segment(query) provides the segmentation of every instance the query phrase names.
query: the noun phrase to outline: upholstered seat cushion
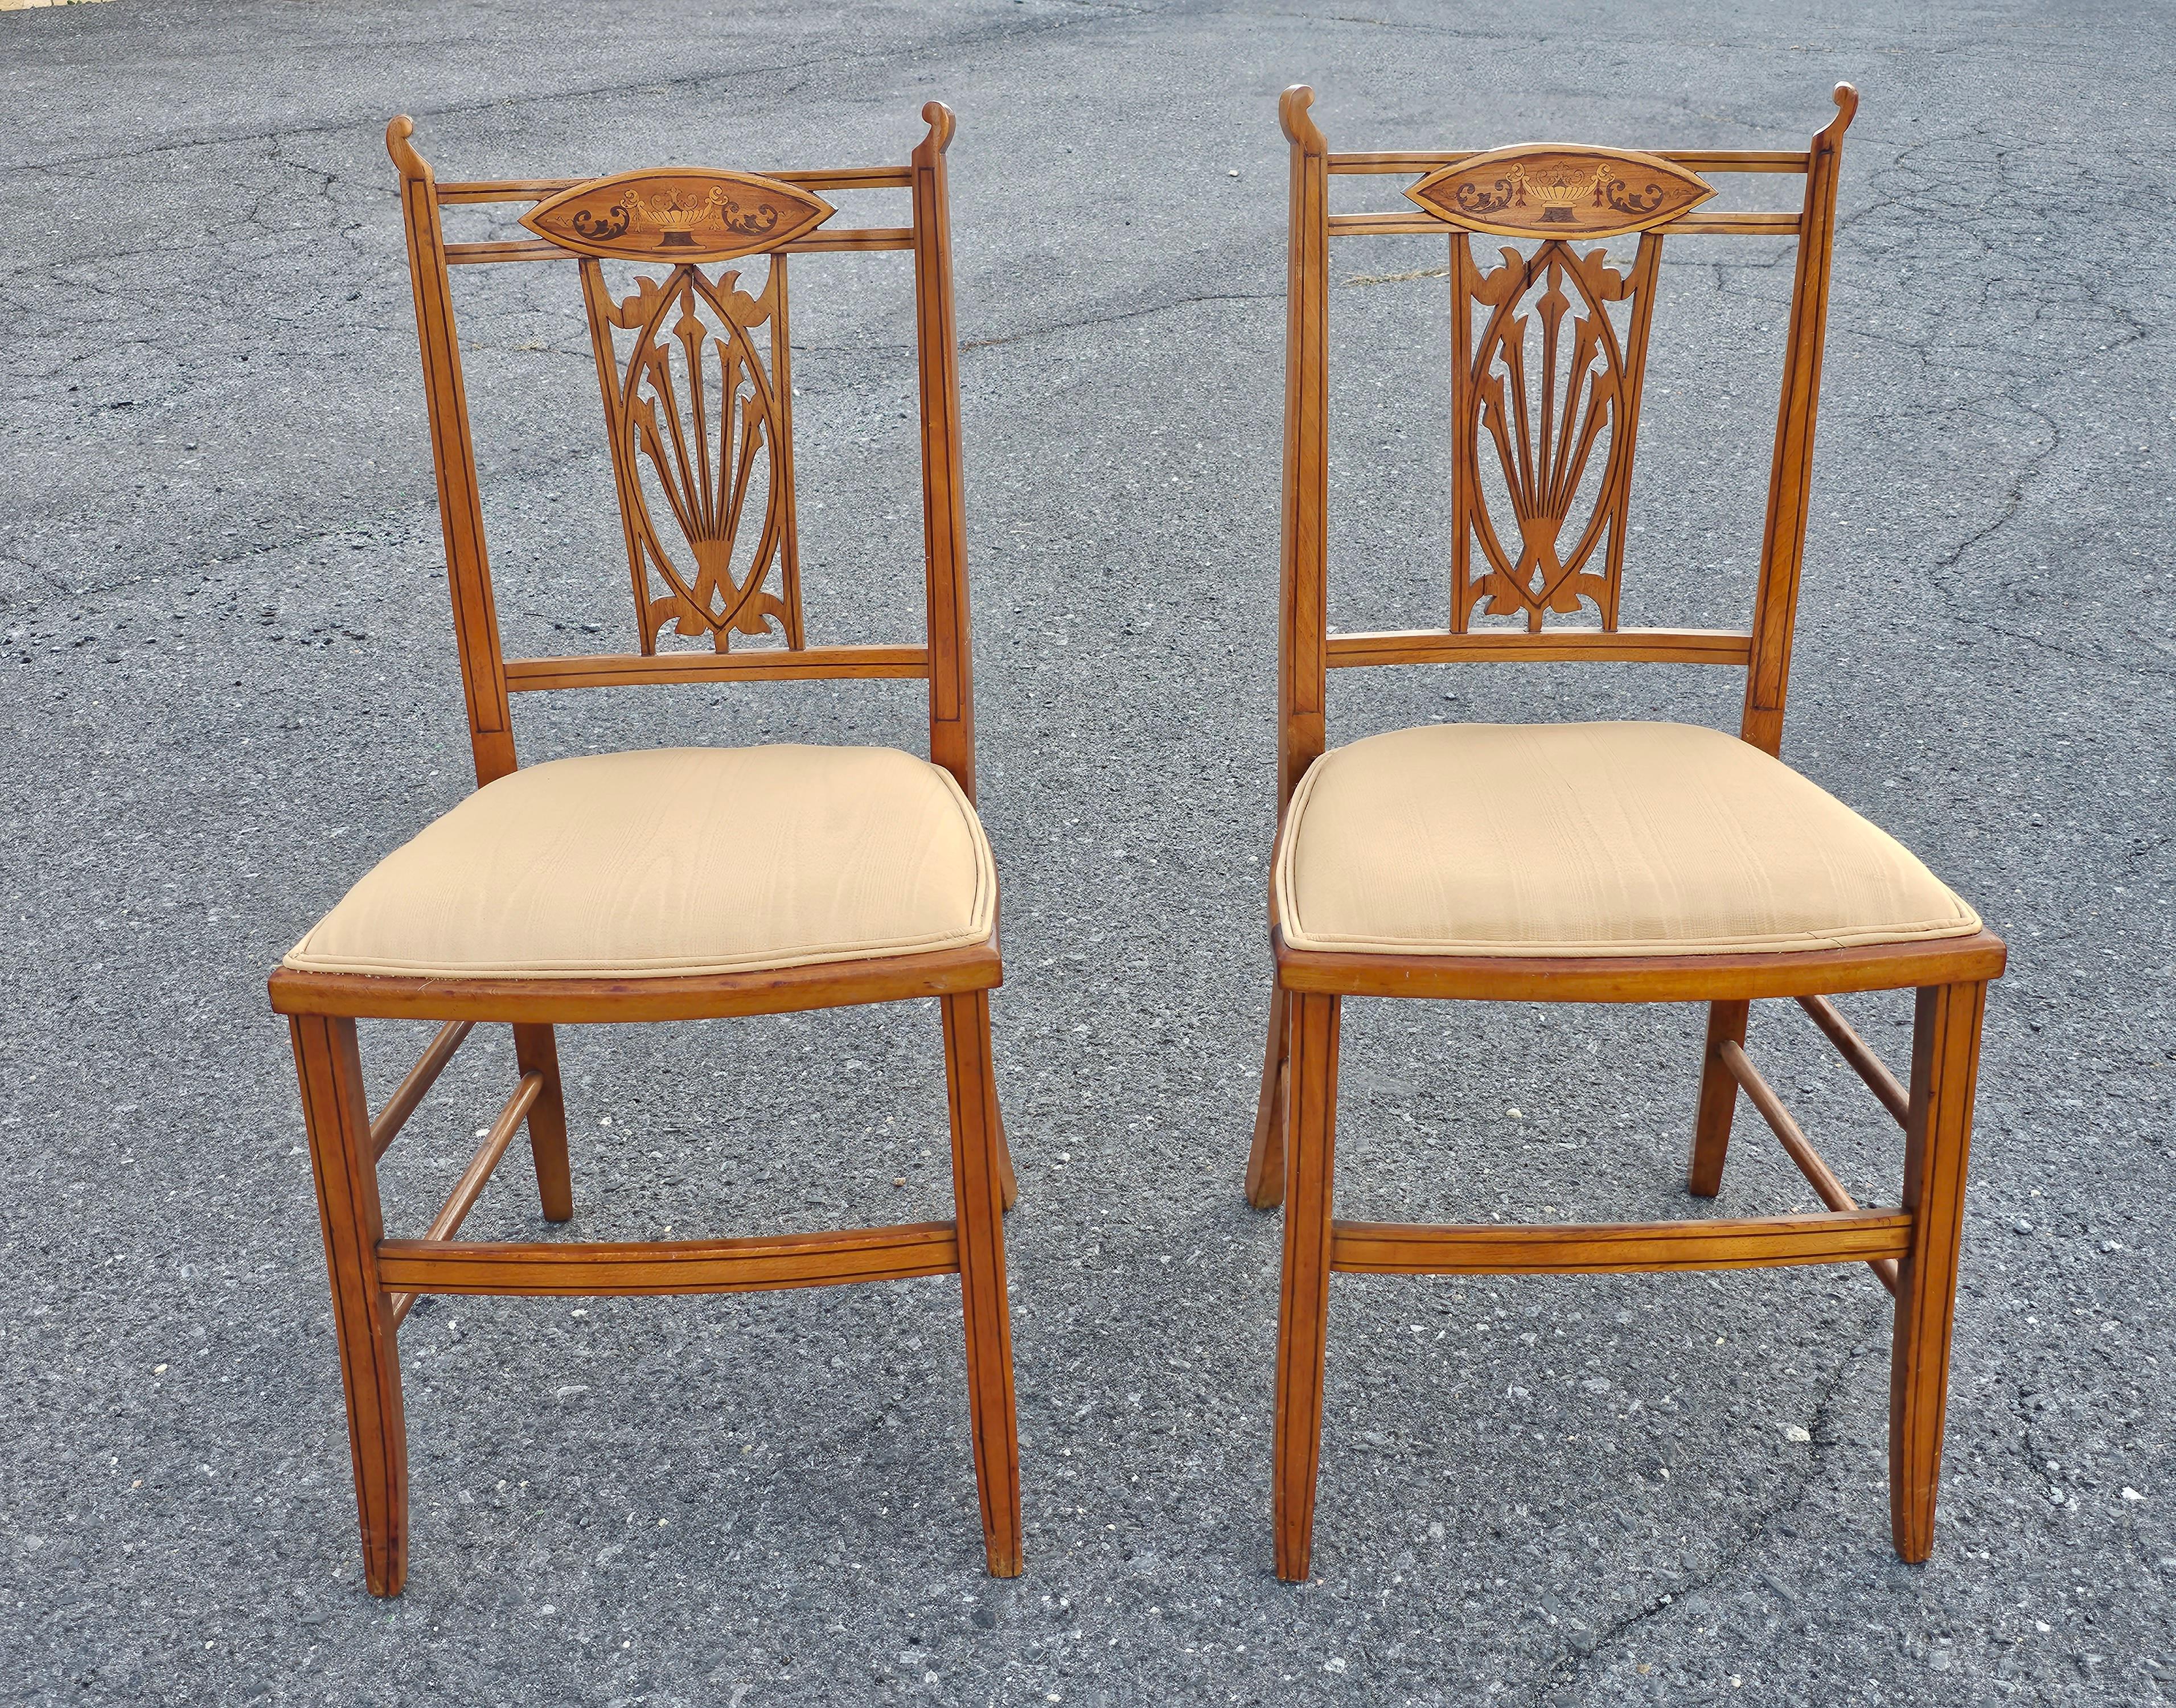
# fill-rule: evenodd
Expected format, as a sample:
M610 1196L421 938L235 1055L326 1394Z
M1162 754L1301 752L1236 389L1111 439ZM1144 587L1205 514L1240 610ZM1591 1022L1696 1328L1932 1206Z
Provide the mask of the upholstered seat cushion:
M1366 738L1319 759L1293 795L1275 878L1279 918L1287 946L1319 951L1444 955L1602 956L1821 949L1966 935L1980 929L1979 918L1899 843L1786 765L1742 741L1714 731L1664 722L1431 726Z
M997 888L991 852L973 808L947 771L893 748L785 745L649 750L564 759L523 769L482 787L380 862L286 956L286 966L309 971L427 976L673 976L745 971L944 949L985 942L993 933Z

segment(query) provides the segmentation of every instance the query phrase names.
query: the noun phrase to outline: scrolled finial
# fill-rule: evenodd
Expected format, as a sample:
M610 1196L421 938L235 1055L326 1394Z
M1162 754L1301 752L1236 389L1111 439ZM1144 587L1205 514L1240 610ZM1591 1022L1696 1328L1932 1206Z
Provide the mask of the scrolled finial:
M1283 131L1288 140L1313 155L1327 152L1327 141L1308 112L1315 95L1310 85L1296 84L1285 90L1280 98L1279 111Z
M432 182L433 175L430 165L412 145L410 140L415 128L414 121L403 113L391 119L386 129L386 144L389 156L405 180Z
M931 101L923 106L921 116L930 128L922 146L941 155L947 150L956 129L956 117L949 107L941 101Z
M1837 116L1820 134L1831 141L1838 140L1854 118L1859 102L1858 92L1854 85L1847 82L1840 82L1835 86L1832 97L1838 112Z

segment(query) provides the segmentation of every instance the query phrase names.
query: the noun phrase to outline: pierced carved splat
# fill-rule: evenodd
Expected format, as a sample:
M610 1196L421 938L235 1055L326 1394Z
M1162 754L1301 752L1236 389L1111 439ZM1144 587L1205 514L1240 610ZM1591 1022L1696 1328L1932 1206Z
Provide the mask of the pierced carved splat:
M1612 268L1602 247L1578 253L1564 240L1544 241L1530 257L1507 245L1496 268L1482 270L1464 234L1451 237L1454 327L1453 632L1466 633L1472 615L1525 617L1530 631L1540 631L1548 613L1575 613L1591 601L1604 629L1616 628L1638 405L1661 238L1644 235L1629 269Z
M1524 144L1491 151L1437 170L1408 188L1407 196L1428 214L1468 230L1515 237L1599 237L1645 231L1677 218L1712 197L1715 190L1696 174L1652 155L1570 144Z
M641 275L629 296L613 298L596 259L583 262L584 284L645 655L668 625L682 636L705 636L723 653L734 635L766 636L776 623L790 649L803 645L791 448L791 395L785 257L771 254L762 291L752 296L730 269L710 278L694 264L677 265L663 281ZM632 348L623 359L614 329L634 334ZM668 521L679 542L668 549L661 524Z

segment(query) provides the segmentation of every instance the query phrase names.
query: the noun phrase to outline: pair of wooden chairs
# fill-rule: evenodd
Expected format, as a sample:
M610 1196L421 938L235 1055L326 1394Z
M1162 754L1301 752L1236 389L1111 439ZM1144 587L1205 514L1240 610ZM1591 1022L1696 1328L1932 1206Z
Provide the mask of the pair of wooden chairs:
M1281 822L1270 902L1276 974L1248 1195L1286 1208L1274 1452L1276 1571L1304 1579L1310 1556L1330 1273L1563 1273L1867 1261L1896 1297L1890 1462L1895 1544L1907 1560L1929 1552L1974 1069L1985 985L2002 970L2003 945L1907 851L1776 759L1803 539L1840 142L1856 98L1843 87L1838 118L1803 153L1631 152L1544 144L1471 154L1330 154L1298 88L1281 107L1292 153L1289 339L1279 682ZM291 1018L332 1286L369 1589L389 1596L405 1580L408 1493L396 1330L423 1292L588 1295L721 1292L960 1274L972 1436L988 1569L1020 1570L1020 1504L1001 1215L1016 1194L993 1082L987 992L999 982L995 866L973 808L972 701L944 157L954 120L936 103L908 166L770 175L675 168L595 179L441 184L393 121L453 602L479 790L366 876L272 975L273 1006ZM941 1008L957 1214L952 1221L781 1237L622 1243L459 1241L457 1231L525 1123L546 1220L568 1221L573 1203L557 1025L739 1016L924 997ZM1690 1186L1717 1191L1738 1091L1745 1090L1829 1206L1829 1214L1635 1226L1455 1227L1339 1221L1330 1213L1340 999L1345 995L1710 1004ZM1664 235L1794 236L1798 252L1757 607L1748 633L1623 628L1617 617L1641 374ZM635 654L507 660L495 615L449 284L453 265L575 260L600 384L639 623ZM792 434L788 257L887 249L914 255L928 623L920 645L812 645L802 628ZM1331 635L1325 604L1328 241L1372 231L1447 236L1452 331L1451 613L1443 631ZM517 769L509 713L513 692L609 684L916 677L929 683L929 761L889 749L789 747L622 752ZM1323 712L1330 666L1516 659L1635 659L1740 666L1749 681L1740 738L1671 724L1427 726L1329 749ZM1814 1152L1743 1049L1752 1000L1797 998L1906 1129L1901 1205L1862 1210ZM477 1021L512 1025L517 1085L423 1238L384 1236L375 1165ZM1918 990L1908 1092L1825 1001L1840 991ZM438 1020L438 1036L374 1118L366 1100L355 1023L364 1017ZM1713 214L1702 172L1803 174L1797 213ZM1332 173L1406 175L1412 213L1331 215ZM824 192L908 190L911 225L832 230ZM444 205L527 204L521 240L448 242ZM1476 233L1510 240L1493 268L1475 258ZM1629 268L1611 266L1604 245L1635 235ZM762 258L761 281L704 268ZM1591 608L1598 623L1551 628L1547 618Z

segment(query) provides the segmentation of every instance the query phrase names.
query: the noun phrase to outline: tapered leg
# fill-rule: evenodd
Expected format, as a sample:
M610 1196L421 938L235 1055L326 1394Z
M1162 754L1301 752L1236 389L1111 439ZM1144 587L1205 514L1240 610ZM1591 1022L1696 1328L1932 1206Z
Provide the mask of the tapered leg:
M1007 1212L1015 1206L1019 1197L1019 1188L1014 1164L1010 1155L1008 1135L993 1095L991 1104L994 1124L996 1160L1001 1192L1002 1206Z
M573 1216L573 1199L563 1095L552 1026L547 1024L513 1025L519 1069L523 1074L534 1070L543 1074L543 1087L526 1117L531 1153L545 1220L563 1223Z
M1739 1085L1720 1057L1721 1046L1727 1041L1744 1046L1750 1004L1744 1001L1719 1001L1711 1004L1692 1154L1689 1172L1689 1189L1693 1194L1712 1198L1720 1192Z
M953 1171L964 1312L971 1430L988 1570L998 1577L1015 1577L1022 1570L1021 1520L1015 1406L1004 1249L1001 1134L991 1052L987 993L976 992L941 998L953 1143Z
M1320 1439L1332 1232L1332 1181L1340 998L1295 993L1289 998L1291 1103L1274 1439L1273 1523L1277 1576L1289 1582L1308 1577Z
M318 1199L347 1412L367 1585L373 1596L397 1596L405 1584L407 1557L407 1471L404 1413L395 1332L378 1273L376 1247L382 1235L381 1211L354 1020L297 1015L291 1025Z
M1286 1181L1285 1118L1290 1081L1287 993L1281 985L1273 982L1263 1075L1259 1095L1256 1128L1246 1177L1246 1190L1249 1203L1258 1209L1272 1208L1282 1200Z
M1918 993L1902 1207L1914 1217L1909 1250L1899 1264L1892 1352L1890 1466L1893 1539L1897 1554L1907 1562L1923 1562L1932 1552L1972 1117L1986 985L1964 983L1923 988Z

